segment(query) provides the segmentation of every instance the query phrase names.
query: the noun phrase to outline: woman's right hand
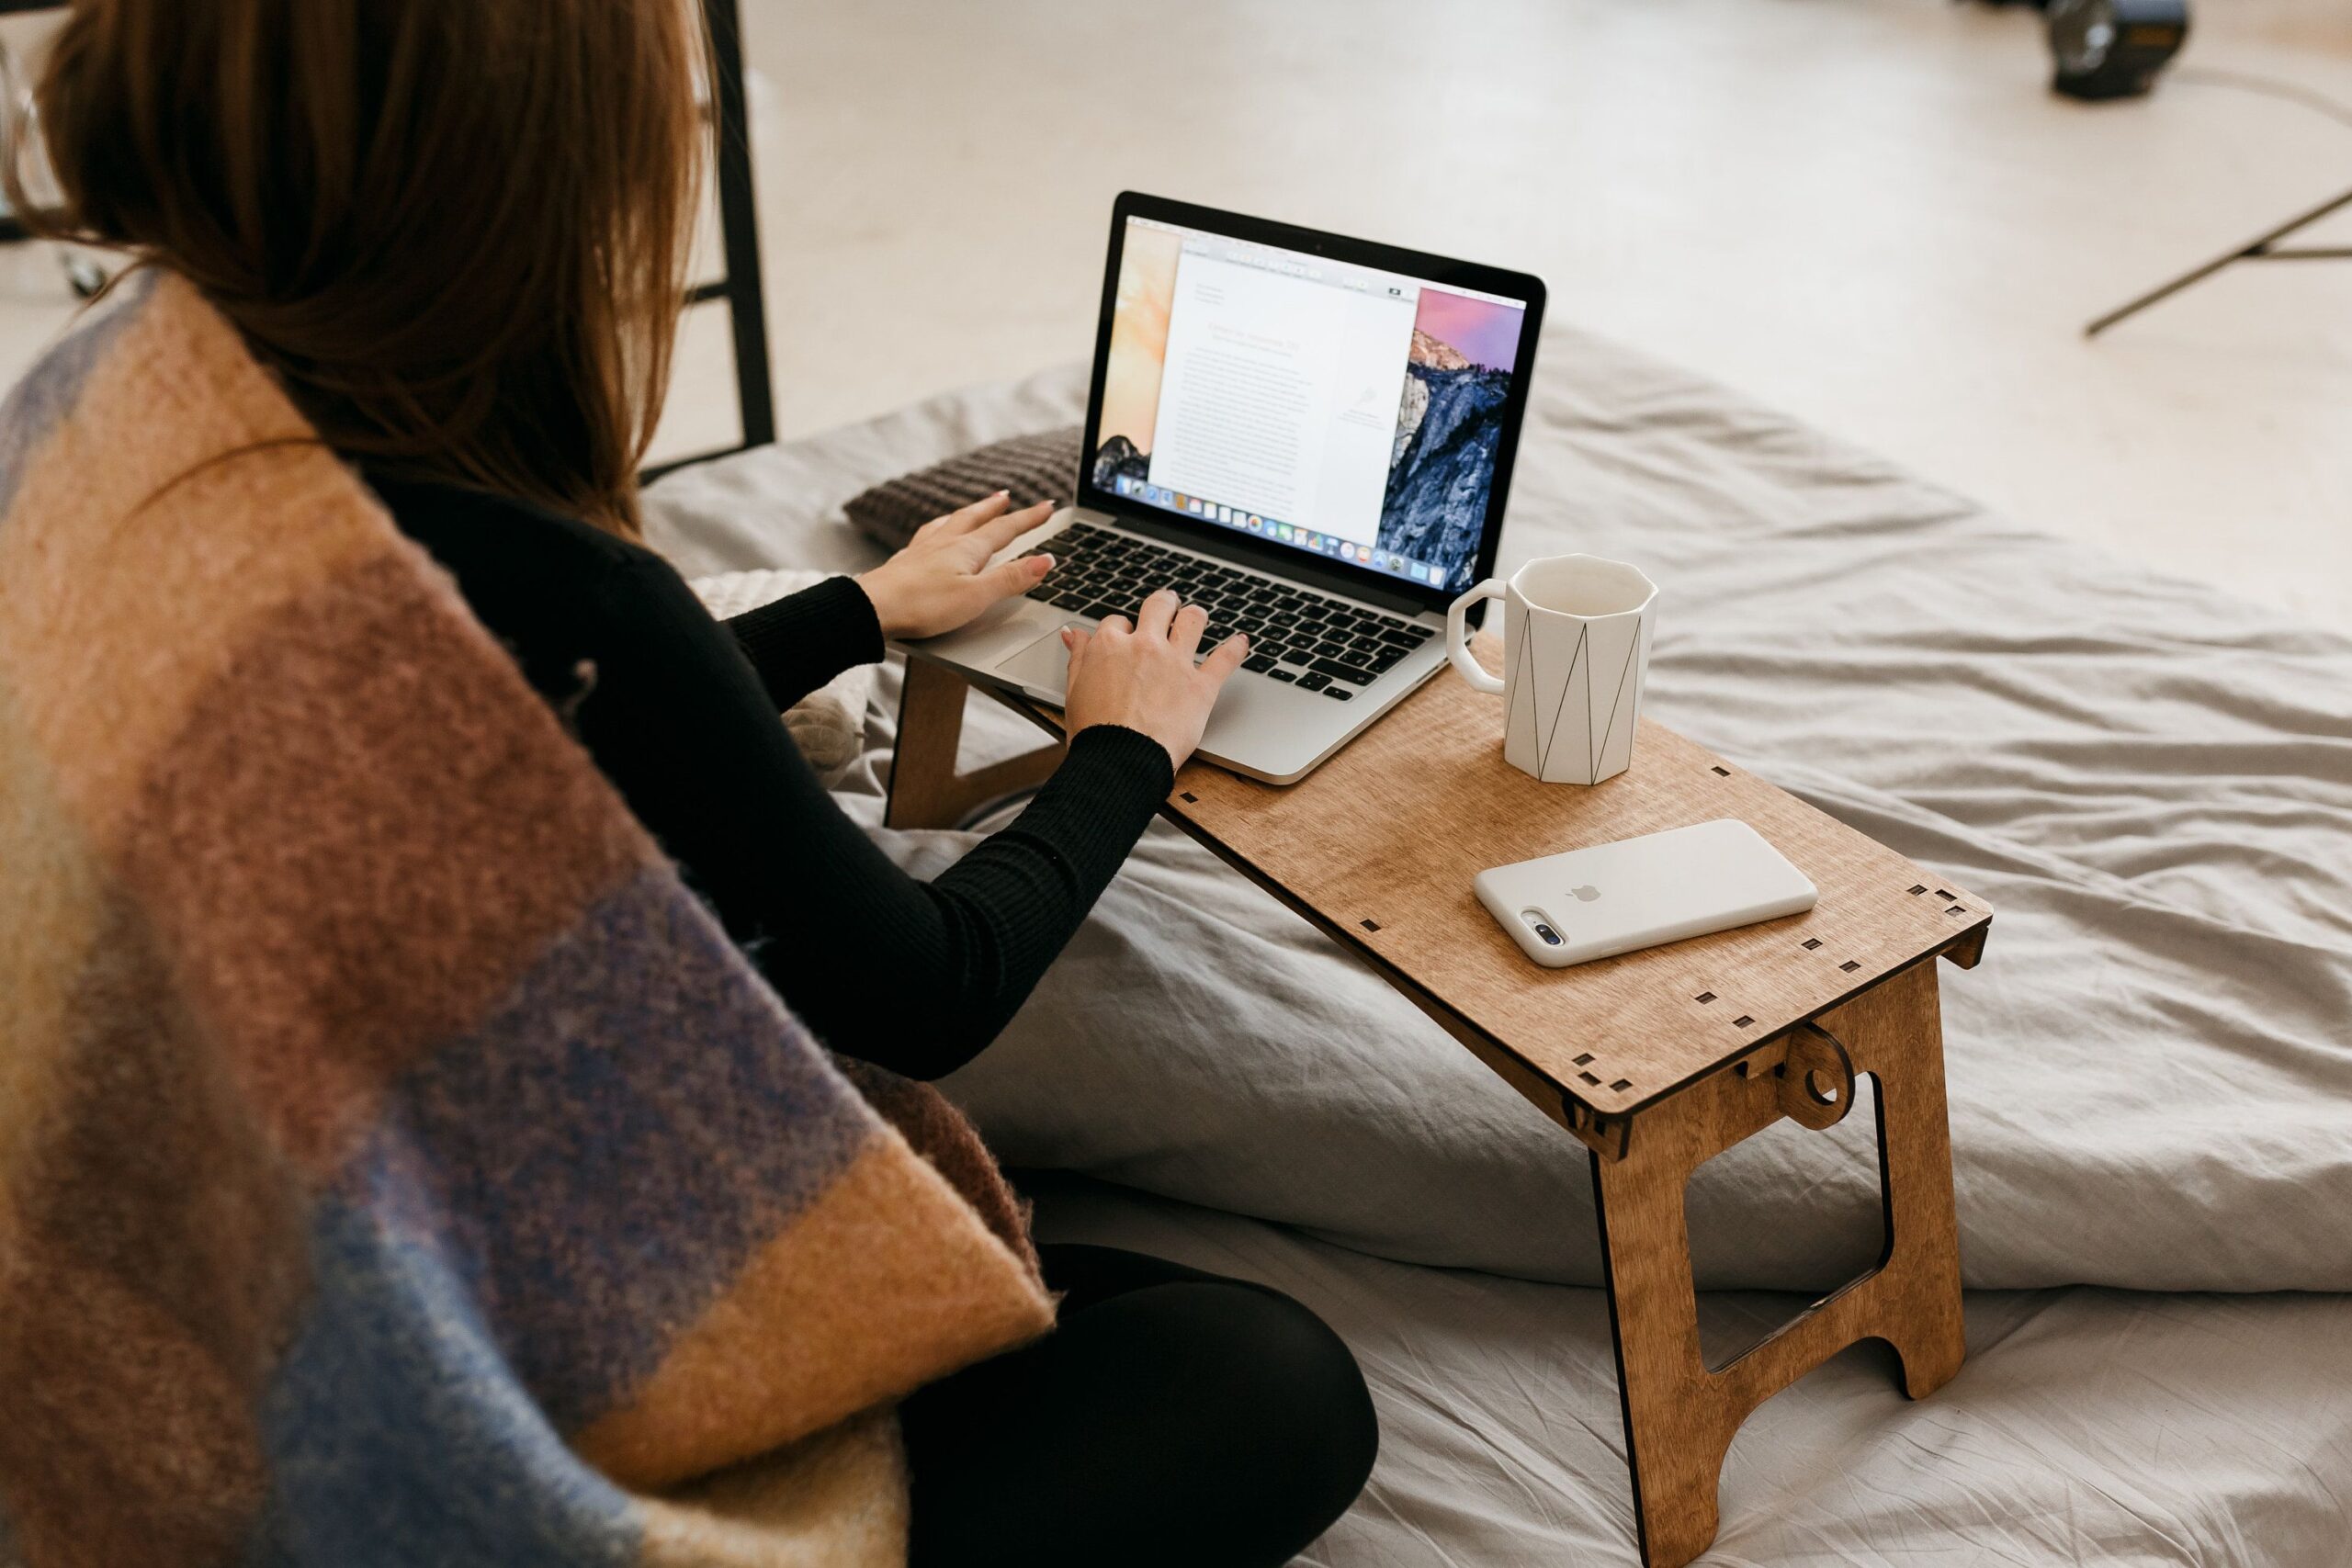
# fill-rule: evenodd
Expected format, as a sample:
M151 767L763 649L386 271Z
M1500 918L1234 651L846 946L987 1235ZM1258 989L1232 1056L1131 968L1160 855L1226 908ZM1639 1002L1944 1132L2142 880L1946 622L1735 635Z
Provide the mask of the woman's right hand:
M1196 605L1182 604L1173 590L1161 589L1144 600L1132 630L1124 616L1107 616L1092 633L1073 626L1060 635L1070 654L1064 713L1068 732L1073 737L1091 725L1121 725L1151 737L1166 747L1174 767L1180 771L1198 744L1220 689L1248 655L1247 637L1237 633L1221 643L1196 667L1193 662L1206 622L1206 614Z

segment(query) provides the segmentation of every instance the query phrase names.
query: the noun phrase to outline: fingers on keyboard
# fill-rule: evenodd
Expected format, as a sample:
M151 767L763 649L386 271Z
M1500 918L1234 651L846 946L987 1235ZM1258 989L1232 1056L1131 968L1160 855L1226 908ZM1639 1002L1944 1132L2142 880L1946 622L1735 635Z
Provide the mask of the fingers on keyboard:
M1430 628L1201 557L1193 557L1088 525L1076 524L1026 554L1054 553L1057 566L1028 595L1064 612L1100 619L1114 614L1134 619L1151 592L1166 587L1207 615L1203 647L1212 647L1238 631L1252 637L1251 656L1241 668L1341 699L1378 677L1432 636Z

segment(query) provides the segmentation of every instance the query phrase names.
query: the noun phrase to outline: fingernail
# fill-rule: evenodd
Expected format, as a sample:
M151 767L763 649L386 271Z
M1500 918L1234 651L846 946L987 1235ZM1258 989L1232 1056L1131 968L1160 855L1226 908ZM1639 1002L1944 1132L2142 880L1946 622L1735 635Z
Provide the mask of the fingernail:
M1044 553L1033 558L1035 563L1033 570L1035 575L1042 576L1050 572L1057 562L1050 553Z

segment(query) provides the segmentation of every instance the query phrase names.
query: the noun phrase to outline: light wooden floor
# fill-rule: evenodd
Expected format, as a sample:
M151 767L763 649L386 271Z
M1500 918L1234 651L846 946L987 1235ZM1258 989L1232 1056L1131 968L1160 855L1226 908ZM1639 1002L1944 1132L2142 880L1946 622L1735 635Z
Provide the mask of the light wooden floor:
M1926 0L746 0L780 412L788 435L868 415L935 389L1081 356L1090 346L1108 204L1126 186L1529 268L1547 277L1555 312L1705 371L2029 521L2341 626L2352 627L2352 261L2245 266L2089 344L2079 325L2143 288L2352 184L2352 128L2301 106L2182 77L2143 101L2088 107L2052 97L2034 15ZM2263 73L2352 103L2352 8L2340 0L2201 0L2183 67ZM705 445L729 423L723 327L705 319L691 333L667 446ZM63 314L53 268L22 254L0 259L0 374L21 363ZM2352 244L2352 213L2311 239Z
M1554 311L1712 374L2025 519L2352 627L2352 261L2247 266L2087 345L2080 324L2143 288L2352 184L2352 125L2239 90L2170 81L2147 101L2087 107L2051 96L2036 16L1934 0L748 0L752 55L774 90L761 138L782 419L795 432L870 413L936 389L1082 355L1090 347L1109 201L1126 186L1533 269L1549 281ZM2352 6L2201 0L2184 64L2274 73L2352 102Z

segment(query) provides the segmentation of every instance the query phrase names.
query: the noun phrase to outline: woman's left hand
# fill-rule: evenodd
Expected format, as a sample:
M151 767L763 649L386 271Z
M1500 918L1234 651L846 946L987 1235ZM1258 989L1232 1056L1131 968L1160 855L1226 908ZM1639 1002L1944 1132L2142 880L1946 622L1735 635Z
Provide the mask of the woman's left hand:
M1048 501L1017 512L1010 511L1008 492L1001 491L922 525L904 548L877 568L856 578L873 604L886 638L920 638L956 629L1002 600L1028 592L1051 569L1054 560L1047 555L1012 558L989 569L989 558L1022 534L1046 522L1057 503Z

